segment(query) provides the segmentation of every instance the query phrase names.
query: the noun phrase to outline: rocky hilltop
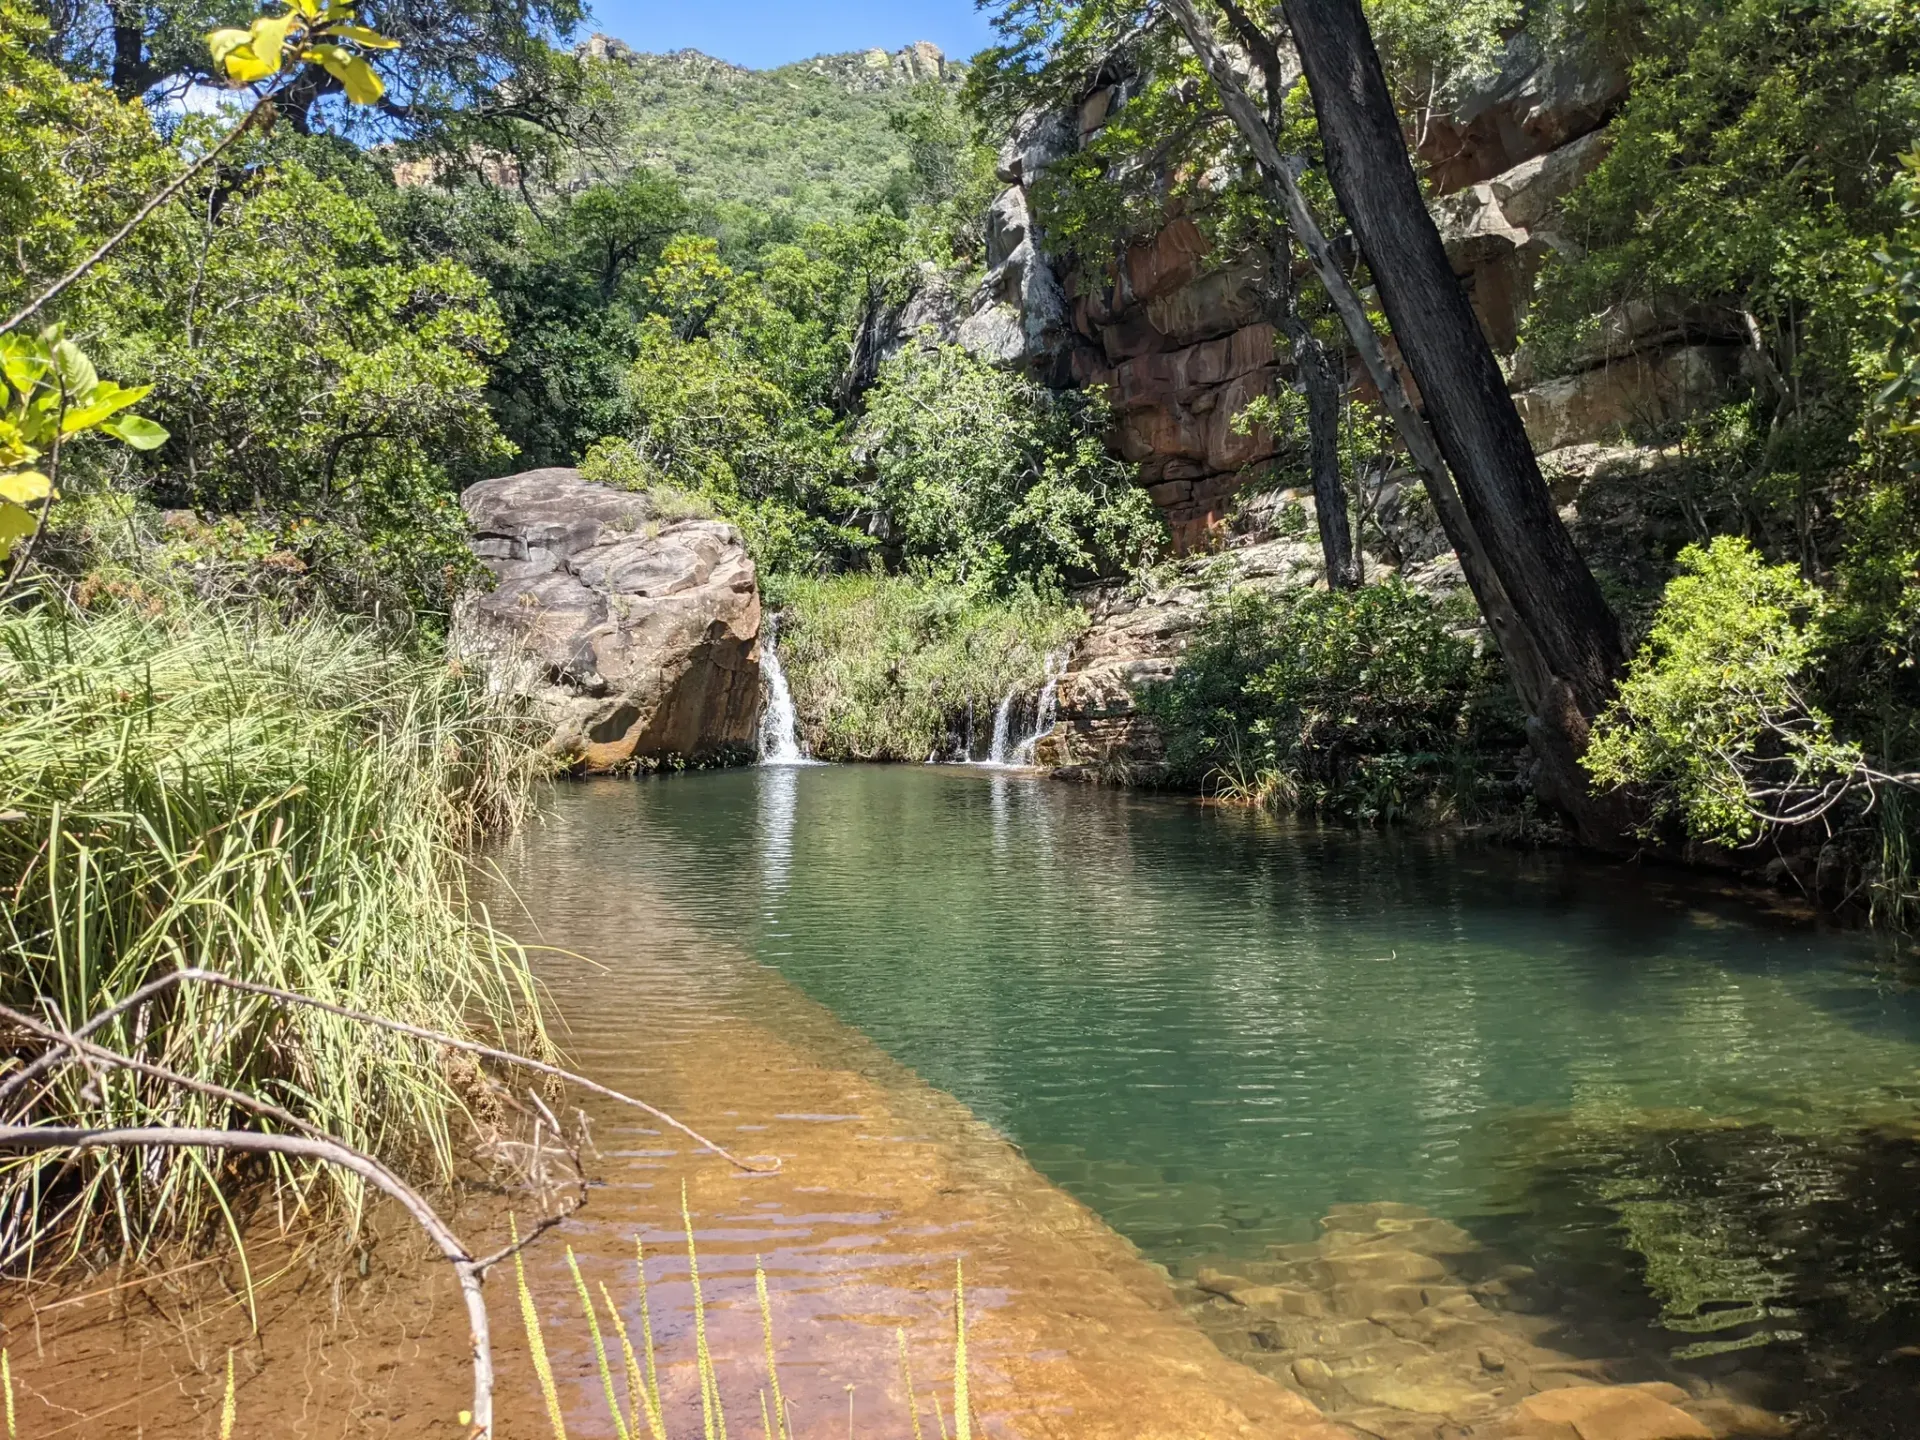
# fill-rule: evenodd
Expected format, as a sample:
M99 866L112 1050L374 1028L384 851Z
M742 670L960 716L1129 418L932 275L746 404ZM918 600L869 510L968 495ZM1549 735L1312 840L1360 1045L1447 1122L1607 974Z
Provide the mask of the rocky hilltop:
M924 40L892 52L879 49L821 56L769 70L746 69L691 49L667 54L640 53L611 36L594 35L579 48L609 90L607 140L573 158L573 184L616 178L643 164L672 173L692 201L716 208L724 223L763 225L782 213L799 223L849 217L864 198L885 187L902 154L893 118L912 105L922 85L957 85L964 70Z

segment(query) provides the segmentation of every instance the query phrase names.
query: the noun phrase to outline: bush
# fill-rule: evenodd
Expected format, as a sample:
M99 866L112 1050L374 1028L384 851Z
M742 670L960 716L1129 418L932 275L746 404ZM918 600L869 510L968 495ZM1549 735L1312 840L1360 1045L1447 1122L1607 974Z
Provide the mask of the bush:
M813 753L822 759L922 761L950 751L953 737L963 733L969 709L984 725L1001 698L1017 690L1037 690L1045 681L1047 655L1064 649L1086 628L1086 616L1076 609L1028 595L1009 600L987 599L963 587L926 579L853 575L790 581L784 586L778 645L805 736Z
M434 1029L538 1043L538 1009L522 953L467 901L461 848L484 831L513 823L525 811L541 760L534 736L495 708L480 677L394 649L365 631L318 619L281 626L259 613L150 596L144 608L121 604L91 615L48 603L0 614L0 881L9 897L0 922L0 994L8 1004L77 1021L166 971L194 964ZM464 1071L412 1042L311 1010L218 991L186 991L112 1023L95 1037L114 1049L258 1095L388 1162L454 1164L453 1119L473 1093ZM0 1266L32 1261L38 1226L64 1215L64 1253L200 1237L231 1218L232 1181L269 1176L281 1185L282 1215L359 1194L338 1172L280 1163L267 1172L179 1151L12 1155L0 1163ZM256 1125L220 1102L126 1075L97 1085L83 1068L67 1067L30 1109L37 1123Z
M1100 396L1057 392L997 368L957 346L909 346L884 366L859 435L875 475L875 500L891 521L904 556L947 579L1007 593L1017 585L1052 588L1066 581L1137 570L1165 545L1164 525L1146 492L1133 483L1132 470L1107 453L1108 410Z
M1203 621L1174 677L1138 696L1140 708L1160 728L1170 781L1246 802L1374 822L1458 813L1476 804L1478 781L1524 743L1496 662L1451 629L1435 601L1396 578L1353 591L1311 591L1282 595L1240 589L1217 602Z
M1690 546L1679 557L1680 574L1669 583L1647 642L1636 656L1616 697L1599 719L1583 763L1600 785L1633 785L1651 801L1654 819L1677 818L1693 838L1744 845L1762 834L1767 814L1852 775L1862 762L1859 750L1834 738L1831 723L1809 698L1808 683L1818 649L1822 596L1791 566L1768 566L1749 542L1723 536L1706 547Z

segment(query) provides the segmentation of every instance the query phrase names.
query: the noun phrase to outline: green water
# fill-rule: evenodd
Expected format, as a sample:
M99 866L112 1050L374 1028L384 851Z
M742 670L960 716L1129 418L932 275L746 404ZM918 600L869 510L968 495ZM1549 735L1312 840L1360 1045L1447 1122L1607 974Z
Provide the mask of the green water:
M1676 1346L1799 1345L1815 1329L1861 1348L1910 1340L1919 1260L1910 1118L1920 1114L1920 999L1867 938L1782 920L1669 874L1427 838L1321 829L1168 799L960 769L819 767L741 771L565 790L551 845L567 846L572 884L590 890L636 876L700 931L778 972L1020 1144L1036 1166L1173 1270L1306 1236L1335 1202L1393 1200L1430 1207L1542 1266L1586 1297L1665 1328Z

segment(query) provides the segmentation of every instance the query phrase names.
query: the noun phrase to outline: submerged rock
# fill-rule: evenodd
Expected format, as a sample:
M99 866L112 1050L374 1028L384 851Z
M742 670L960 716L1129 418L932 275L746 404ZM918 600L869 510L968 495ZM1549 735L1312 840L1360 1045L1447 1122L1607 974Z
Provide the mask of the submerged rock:
M454 646L459 653L485 657L502 683L532 696L554 728L551 748L584 771L601 772L636 765L745 758L753 746L760 708L759 637L761 610L754 565L734 527L712 519L676 517L649 494L624 492L584 481L575 469L548 468L482 482L464 492L461 502L473 531L472 549L497 579L495 589L464 604L455 620Z

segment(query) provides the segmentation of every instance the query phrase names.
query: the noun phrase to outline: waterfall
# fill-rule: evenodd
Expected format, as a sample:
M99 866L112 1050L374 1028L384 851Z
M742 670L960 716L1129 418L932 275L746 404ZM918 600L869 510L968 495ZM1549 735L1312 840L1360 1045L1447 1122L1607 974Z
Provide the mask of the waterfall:
M1033 763L1038 743L1052 730L1057 716L1057 698L1059 682L1065 670L1068 659L1067 652L1057 652L1046 657L1046 680L1038 701L1034 730L1022 740L1013 753L1014 764L1029 765Z
M1017 695L1017 690L1008 692L996 710L987 764L1002 766L1008 764L1008 746L1011 711Z
M767 699L759 734L759 761L765 765L793 765L810 763L804 755L797 738L797 717L790 690L776 650L778 616L769 617L761 648L761 668L767 684Z

